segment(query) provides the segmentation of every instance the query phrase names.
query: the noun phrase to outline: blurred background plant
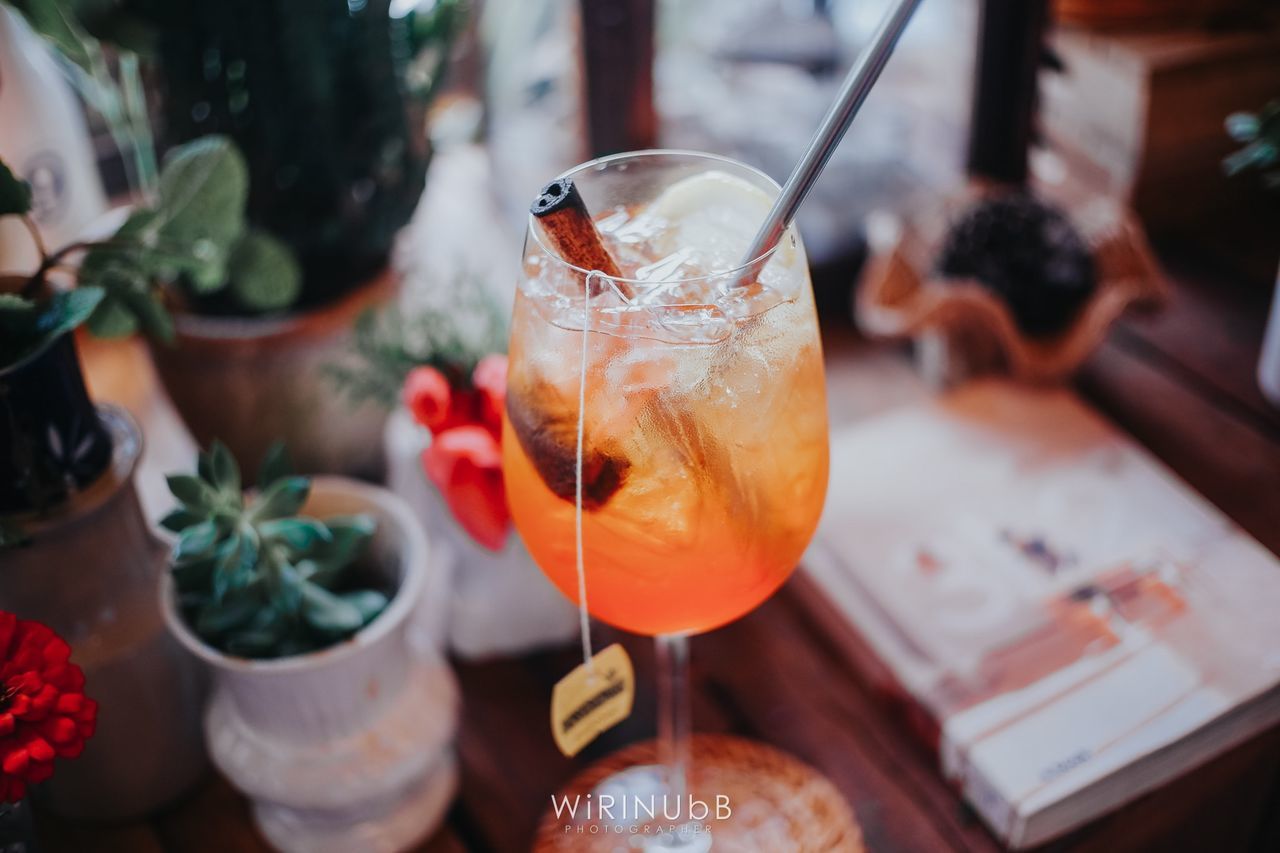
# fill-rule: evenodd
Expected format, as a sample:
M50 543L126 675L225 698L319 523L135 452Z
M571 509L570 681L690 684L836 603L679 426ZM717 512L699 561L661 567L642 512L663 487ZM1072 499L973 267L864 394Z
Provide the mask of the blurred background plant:
M181 614L205 643L234 656L272 658L306 653L335 644L371 622L385 607L389 599L383 591L358 587L358 563L377 525L370 515L358 515L316 519L299 514L310 494L311 480L293 475L285 448L278 443L261 464L257 492L246 498L238 463L223 444L215 442L209 451L200 453L196 473L168 475L169 489L181 504L160 522L164 527L180 535L171 555L171 568Z
M116 0L92 5L107 11L90 19L99 30L121 35L123 47L146 52L160 94L156 119L162 145L176 145L213 133L230 135L245 154L250 178L248 220L280 238L296 254L305 276L299 304L313 307L331 300L378 272L384 266L396 232L408 221L422 193L432 152L426 135L426 111L438 91L453 40L465 22L467 6L460 0L430 2L332 0L303 4L281 0L225 0L219 3ZM214 293L194 306L199 313L244 314L246 307Z
M507 306L498 303L481 277L462 271L446 291L449 298L447 304L426 304L412 310L367 311L358 319L349 351L343 358L326 366L326 374L353 403L372 402L391 410L401 401L406 378L415 367L430 366L442 372L451 385L468 387L476 365L487 354L505 352L507 339Z
M467 18L464 0L440 0L431 4L378 0L305 4L236 0L214 4L149 0L8 0L57 50L80 96L99 114L122 158L129 194L145 203L165 189L156 148L175 148L211 135L227 136L244 153L226 195L242 195L250 227L235 245L222 247L229 263L179 271L186 284L181 306L199 313L252 315L325 302L382 268L397 230L409 219L422 192L431 151L425 134L425 112L440 86L450 46ZM245 268L268 264L285 285L272 288L264 278L238 283ZM147 88L160 89L155 116L148 108ZM225 280L210 283L218 270Z
M285 307L298 292L299 273L290 253L273 238L245 225L247 174L243 159L228 139L209 136L174 149L166 159L149 202L140 202L108 237L75 241L60 247L47 247L31 215L31 189L0 160L0 216L17 216L24 222L39 252L40 264L32 274L11 274L0 279L0 367L13 364L85 322L98 337L117 337L141 330L162 341L173 338L173 323L163 303L162 283L179 283L171 297L215 292L230 286L240 301L264 310ZM70 263L75 255L83 258L77 266ZM59 283L50 277L62 274Z

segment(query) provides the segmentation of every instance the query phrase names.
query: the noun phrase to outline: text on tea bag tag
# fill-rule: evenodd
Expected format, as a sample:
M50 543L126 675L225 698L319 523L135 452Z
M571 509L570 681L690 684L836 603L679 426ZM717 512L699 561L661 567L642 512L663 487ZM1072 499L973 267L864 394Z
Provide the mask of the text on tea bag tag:
M585 418L585 387L587 375L591 282L600 274L594 271L585 276L584 286L575 466L575 539L578 605L584 662L556 684L553 690L551 713L552 733L558 747L566 756L573 756L599 735L630 715L634 697L634 671L626 651L616 643L596 656L592 652L587 604L583 536L583 469Z
M567 757L575 755L602 733L628 717L632 710L635 682L632 664L624 648L615 643L592 657L588 662L578 666L556 684L553 690L551 709L552 734L557 746Z

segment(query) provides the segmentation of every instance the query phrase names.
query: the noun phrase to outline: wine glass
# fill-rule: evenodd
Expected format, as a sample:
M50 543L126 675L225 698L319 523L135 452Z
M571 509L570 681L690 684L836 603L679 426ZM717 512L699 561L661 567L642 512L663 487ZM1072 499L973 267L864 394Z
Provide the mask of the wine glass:
M579 602L575 507L579 401L582 394L582 538L586 604L591 616L624 630L656 637L659 674L659 758L663 793L680 798L687 791L690 751L687 660L689 636L732 622L766 600L792 573L817 525L827 486L828 433L822 353L807 263L799 237L790 229L774 250L744 266L741 257L780 189L768 176L732 160L694 152L646 151L595 159L566 173L579 190L623 276L615 279L575 266L552 249L536 218L530 218L511 326L507 406L502 442L505 483L514 521L537 564L566 597ZM642 768L615 782L625 791L645 786Z

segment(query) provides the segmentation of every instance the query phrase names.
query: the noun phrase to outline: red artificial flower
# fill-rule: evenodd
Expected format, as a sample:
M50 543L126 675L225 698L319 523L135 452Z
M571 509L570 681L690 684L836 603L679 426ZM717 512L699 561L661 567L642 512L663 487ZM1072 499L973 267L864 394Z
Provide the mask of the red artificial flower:
M450 428L436 435L421 457L428 476L440 491L457 521L475 540L488 549L498 552L503 547L511 524L511 518L505 495L500 448L495 434L481 425L472 424Z
M68 644L42 623L18 619L11 613L0 611L0 801L17 802L26 795L27 785L43 781L52 775L54 757L74 758L82 752L86 741L96 730L97 703L83 695L84 677L81 668L69 662L71 650Z
M453 427L473 423L477 417L478 400L475 392L453 388L443 372L431 366L419 366L408 373L403 390L403 401L416 421L430 430L434 435Z
M481 359L477 364L472 375L472 382L478 392L480 413L482 421L495 435L500 435L502 415L504 411L507 380L507 357L502 354L490 354Z

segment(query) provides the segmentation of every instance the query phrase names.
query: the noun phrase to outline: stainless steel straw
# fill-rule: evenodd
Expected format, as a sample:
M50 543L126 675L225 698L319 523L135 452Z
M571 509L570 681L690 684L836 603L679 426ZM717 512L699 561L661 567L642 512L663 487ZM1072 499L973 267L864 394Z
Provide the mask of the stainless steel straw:
M805 153L792 172L764 223L757 233L743 261L744 266L761 257L779 241L821 172L831 157L885 66L899 38L921 0L896 0L881 22L869 45L865 48L843 82L839 95L826 114Z

